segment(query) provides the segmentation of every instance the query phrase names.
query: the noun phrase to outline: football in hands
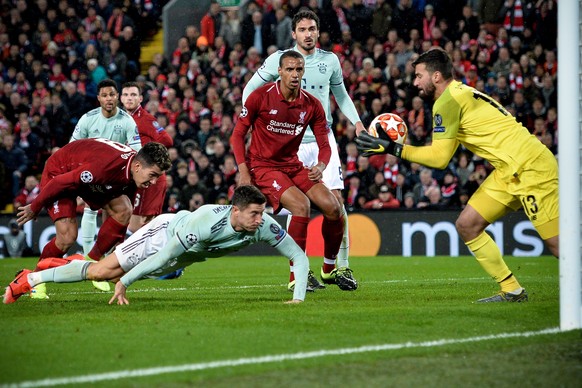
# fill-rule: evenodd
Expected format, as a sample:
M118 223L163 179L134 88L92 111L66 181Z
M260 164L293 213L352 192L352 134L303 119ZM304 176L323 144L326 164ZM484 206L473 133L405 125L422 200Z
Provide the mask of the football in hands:
M406 139L408 129L407 128L406 124L401 117L395 114L391 113L383 113L374 118L369 127L368 132L370 135L379 138L379 135L377 131L376 124L379 123L383 130L386 135L393 141L399 144L403 145Z

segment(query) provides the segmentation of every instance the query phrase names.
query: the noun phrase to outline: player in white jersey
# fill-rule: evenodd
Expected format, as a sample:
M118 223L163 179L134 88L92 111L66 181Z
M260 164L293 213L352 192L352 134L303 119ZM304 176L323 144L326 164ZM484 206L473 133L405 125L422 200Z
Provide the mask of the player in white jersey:
M321 277L324 283L331 284L335 283L335 278L338 274L353 277L348 261L349 251L348 217L344 206L341 192L344 188L343 177L336 139L331 127L333 122L330 107L330 91L332 92L341 111L355 126L358 134L365 129L359 117L356 109L344 86L340 62L338 58L334 53L316 48L319 35L319 19L315 13L309 10L302 10L294 16L292 23L292 35L297 44L291 50L297 51L303 55L305 60L305 71L302 81L303 89L318 98L323 105L329 129L328 138L332 153L329 163L323 173L323 181L334 194L342 205L344 223L344 235L337 259L337 267L334 259L325 259L321 271ZM279 50L268 57L249 81L243 91L243 105L250 93L259 87L278 78L279 57L287 50ZM306 131L299 149L298 156L305 166L310 167L318 163L318 147L310 127ZM291 282L293 270L291 266Z
M13 303L33 286L47 282L65 283L82 281L87 279L116 281L115 293L108 303L128 304L126 289L137 280L147 278L156 278L197 262L202 262L209 258L221 257L262 240L275 248L283 255L294 262L296 283L292 300L286 303L299 303L303 301L306 293L308 269L308 260L305 253L275 220L265 213L266 198L255 186L238 186L233 195L232 205L205 205L194 212L182 211L175 214L162 214L138 230L101 261L93 263L71 257L72 261L68 264L37 272L24 269L6 289L3 303Z
M92 110L84 114L79 120L71 137L70 142L81 139L90 138L105 138L129 146L138 152L141 148L141 141L135 120L126 112L118 107L119 95L116 82L110 79L104 79L97 85L98 93L97 98L101 106ZM88 207L85 207L81 222L81 238L84 255L88 255L94 243L97 226L97 211L92 210ZM110 291L109 283L94 283L95 287L104 291Z

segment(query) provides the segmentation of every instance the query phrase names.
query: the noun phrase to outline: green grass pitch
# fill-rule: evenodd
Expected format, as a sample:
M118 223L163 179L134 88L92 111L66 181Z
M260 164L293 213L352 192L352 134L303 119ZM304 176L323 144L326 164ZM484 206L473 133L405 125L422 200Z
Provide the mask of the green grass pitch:
M136 282L128 291L129 306L107 305L112 294L95 291L89 282L48 285L50 300L36 301L24 296L16 304L0 306L0 386L22 386L195 387L340 387L344 386L365 387L579 387L582 380L582 331L559 332L559 288L558 261L552 257L529 258L507 258L507 263L530 294L530 302L521 304L475 304L475 300L497 293L497 286L471 257L372 257L351 257L351 266L360 285L356 292L344 292L333 286L308 294L305 303L294 305L283 304L293 295L286 290L288 262L282 257L249 257L231 256L189 266L182 278L166 281L152 280ZM4 288L22 267L34 267L36 259L0 259L0 282ZM322 258L310 258L311 266L317 273Z

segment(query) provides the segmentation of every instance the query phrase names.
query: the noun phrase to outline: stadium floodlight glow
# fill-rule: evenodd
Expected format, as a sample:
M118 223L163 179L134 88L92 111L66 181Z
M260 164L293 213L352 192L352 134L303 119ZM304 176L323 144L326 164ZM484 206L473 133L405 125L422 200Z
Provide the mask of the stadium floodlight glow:
M580 166L580 159L582 154L581 139L582 122L580 116L580 95L582 62L580 40L580 15L582 8L582 1L561 1L558 8L558 62L560 66L558 70L558 121L560 123L559 138L560 232L560 253L559 262L560 284L560 329L564 331L582 328L582 288L580 222L581 200L580 196L582 181Z

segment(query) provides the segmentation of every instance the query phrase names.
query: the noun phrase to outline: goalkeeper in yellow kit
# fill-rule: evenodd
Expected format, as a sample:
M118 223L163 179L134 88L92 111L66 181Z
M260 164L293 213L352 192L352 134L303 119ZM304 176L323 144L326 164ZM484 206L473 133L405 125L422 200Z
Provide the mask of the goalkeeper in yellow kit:
M500 284L501 291L492 297L481 299L477 302L520 302L528 300L528 295L504 262L498 247L491 237L485 232L485 228L507 213L522 208L554 256L559 257L559 217L558 164L553 154L495 100L473 88L452 79L452 62L444 50L436 48L423 53L413 63L415 70L414 85L420 90L419 95L427 100L434 100L433 113L433 140L431 145L418 147L398 144L387 138L376 138L363 131L356 140L359 150L366 156L389 153L410 161L438 169L445 168L460 143L475 154L489 161L495 168L470 199L467 206L456 221L456 228L467 246L487 273Z

